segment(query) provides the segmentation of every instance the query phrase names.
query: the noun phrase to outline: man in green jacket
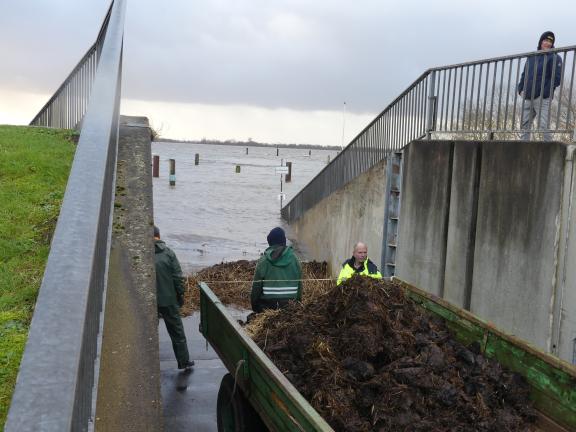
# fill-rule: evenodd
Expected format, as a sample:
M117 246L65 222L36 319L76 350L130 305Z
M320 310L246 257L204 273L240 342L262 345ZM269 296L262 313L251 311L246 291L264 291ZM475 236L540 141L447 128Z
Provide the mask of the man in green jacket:
M301 300L302 290L302 274L300 262L294 253L292 247L286 245L286 238L283 228L277 227L268 233L267 240L269 245L257 265L252 285L251 302L253 311L259 313L266 309L277 309L285 306L291 300Z
M178 368L189 370L194 365L194 361L190 361L186 337L180 315L179 308L183 305L184 299L184 279L182 273L180 264L175 254L160 238L160 230L154 225L155 257L156 283L157 293L157 303L158 313L161 314L172 342L174 353L178 363Z
M353 256L349 259L345 261L338 277L337 285L339 285L345 280L349 278L354 274L358 274L378 279L383 278L377 267L372 261L367 258L367 247L363 242L358 242L354 247L353 252Z

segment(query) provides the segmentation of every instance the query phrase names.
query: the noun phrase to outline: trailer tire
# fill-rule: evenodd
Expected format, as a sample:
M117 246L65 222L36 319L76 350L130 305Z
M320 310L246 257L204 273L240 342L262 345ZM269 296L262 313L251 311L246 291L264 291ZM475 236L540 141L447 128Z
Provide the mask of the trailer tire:
M232 375L228 373L222 379L219 390L217 400L217 422L218 432L267 432L268 430L263 423L258 414L250 404L238 386L234 389L234 379Z

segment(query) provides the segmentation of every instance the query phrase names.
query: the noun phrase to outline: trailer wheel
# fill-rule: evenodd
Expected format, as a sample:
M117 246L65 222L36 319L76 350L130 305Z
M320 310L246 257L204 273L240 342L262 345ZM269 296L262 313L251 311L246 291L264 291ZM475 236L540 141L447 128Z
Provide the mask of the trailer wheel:
M268 430L263 423L258 414L252 407L243 394L240 388L237 386L234 393L234 379L232 375L228 373L222 379L217 398L217 422L218 432L267 432Z

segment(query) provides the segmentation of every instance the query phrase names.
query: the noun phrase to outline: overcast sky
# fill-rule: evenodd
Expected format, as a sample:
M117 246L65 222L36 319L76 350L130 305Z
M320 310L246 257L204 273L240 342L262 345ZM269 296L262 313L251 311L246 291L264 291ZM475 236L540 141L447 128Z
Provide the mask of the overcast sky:
M174 0L170 1L128 0L124 52L122 113L146 115L164 136L183 139L210 138L341 145L343 125L346 143L392 100L428 68L534 50L542 31L551 30L556 33L556 47L576 45L576 7L573 0L560 0L555 2L486 0L481 2L440 0L431 2L374 0L339 1L335 0ZM0 123L26 124L59 85L95 39L109 3L103 0L0 0L0 51L3 57L0 72Z

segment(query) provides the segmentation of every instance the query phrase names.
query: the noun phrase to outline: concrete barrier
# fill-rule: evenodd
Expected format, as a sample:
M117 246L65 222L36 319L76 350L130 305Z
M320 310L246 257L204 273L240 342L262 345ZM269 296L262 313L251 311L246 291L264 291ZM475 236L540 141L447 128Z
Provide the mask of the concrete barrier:
M518 142L490 143L482 143L482 156L478 203L478 221L476 231L471 303L470 310L484 318L493 321L506 331L526 339L544 349L551 351L551 328L553 320L553 305L557 279L563 180L565 164L566 146L560 143Z
M573 231L574 211L572 204L574 196L572 158L572 147L561 143L511 142L413 142L405 149L404 170L396 276L469 310L507 332L522 337L540 348L558 355L569 361L574 361L576 326L574 315L576 308L576 271L571 263L576 257L576 236Z
M472 279L474 259L474 247L477 217L478 192L481 156L481 147L479 143L471 142L462 145L455 143L453 156L449 216L445 271L444 278L444 298L456 305L469 310L471 301Z
M112 240L109 264L108 285L106 299L94 431L161 431L163 424L160 385L160 371L154 259L152 181L150 162L151 153L149 121L144 117L131 117L121 116Z
M386 161L384 160L350 182L345 187L321 201L304 215L291 225L291 235L303 246L307 257L328 262L332 276L337 276L344 261L352 255L353 245L358 241L363 241L367 244L369 258L379 266L382 248L385 185L386 173Z
M410 283L473 312L508 333L516 335L570 362L576 363L576 212L573 204L576 194L573 160L575 147L561 143L529 142L415 141L404 149L403 178L396 264L396 275ZM371 259L378 264L381 253L386 165L383 161L316 205L292 225L294 238L305 245L309 257L328 261L334 276L351 251L356 240L367 240Z
M405 149L403 159L404 164L401 191L401 204L396 261L396 275L409 283L441 297L443 293L448 214L450 198L451 170L446 168L451 166L453 143L442 141L415 141Z

